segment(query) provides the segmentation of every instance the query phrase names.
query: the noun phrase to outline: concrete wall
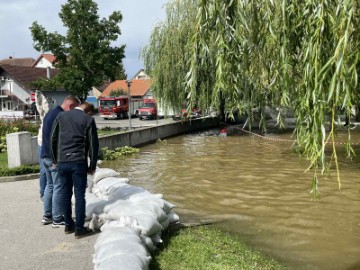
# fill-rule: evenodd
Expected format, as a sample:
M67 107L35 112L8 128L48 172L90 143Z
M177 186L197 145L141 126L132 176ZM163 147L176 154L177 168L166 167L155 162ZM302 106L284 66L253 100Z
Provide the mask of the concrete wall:
M10 168L17 167L23 165L29 165L36 164L39 162L37 154L38 151L37 146L37 137L31 137L31 133L27 132L20 132L16 133L6 134L7 145L8 161L8 167Z
M186 133L204 129L208 129L219 125L219 121L218 118L205 118L203 119L196 119L191 121L181 122L176 122L168 124L160 125L148 128L137 129L133 131L122 133L104 136L99 139L100 148L107 147L112 150L117 147L130 146L140 146L149 143L154 142L158 139L162 139Z
M159 139L162 139L190 132L207 129L219 126L219 119L210 117L209 118L195 119L191 121L181 122L176 122L168 124L160 125L148 128L137 129L132 131L100 137L99 140L100 148L107 147L112 150L118 147L129 146L139 146L154 142ZM8 164L9 168L17 167L23 165L30 165L39 163L38 157L38 153L37 137L31 137L30 132L20 132L18 133L12 133L6 135L8 150Z

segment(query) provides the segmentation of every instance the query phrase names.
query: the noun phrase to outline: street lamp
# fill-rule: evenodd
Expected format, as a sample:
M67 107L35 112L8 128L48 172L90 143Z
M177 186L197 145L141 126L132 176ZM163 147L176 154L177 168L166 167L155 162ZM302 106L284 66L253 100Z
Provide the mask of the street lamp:
M129 125L129 130L131 130L131 98L130 89L132 81L131 80L127 80L126 82L128 87L128 109Z

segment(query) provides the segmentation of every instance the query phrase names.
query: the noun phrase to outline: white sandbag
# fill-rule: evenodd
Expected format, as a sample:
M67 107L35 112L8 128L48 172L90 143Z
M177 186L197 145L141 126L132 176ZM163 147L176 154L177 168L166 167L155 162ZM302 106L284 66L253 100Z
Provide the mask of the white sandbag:
M127 184L116 190L110 195L108 199L111 200L126 199L132 195L135 194L143 193L144 194L151 194L148 191L140 187L134 186Z
M161 232L158 232L148 237L152 238L151 239L154 245L158 245L163 243L163 240L161 238Z
M163 228L153 215L149 214L146 212L141 212L139 211L128 216L133 218L137 220L137 225L134 227L141 229L141 234L147 236L153 235L154 234L162 230ZM99 216L104 220L108 220L110 222L106 222L101 228L103 231L103 227L107 225L108 226L131 226L128 224L124 225L124 224L118 221L122 220L120 219L126 217L120 212L110 211L109 213L105 213Z
M158 203L157 200L152 199L150 200L146 200L145 202L141 202L135 203L132 209L136 211L137 210L141 211L145 211L155 217L158 222L160 223L166 220L168 220L168 218L166 214L163 210L161 206L162 205Z
M155 196L150 196L148 197L144 197L143 199L134 201L130 200L130 201L135 203L135 205L143 205L147 209L151 209L152 212L156 213L157 221L161 222L168 218L164 216L176 206L164 200L159 198ZM162 211L161 212L157 209L161 209Z
M169 225L173 225L179 222L180 220L179 216L174 212L172 211L167 214L169 221Z
M147 250L154 251L158 248L154 245L154 244L151 238L147 236L141 235L140 234L140 238L145 246L149 249Z
M138 217L144 214L150 215L156 219L160 223L168 219L167 215L165 213L161 208L162 201L155 199L149 199L142 201L134 203L135 202L131 202L124 200L119 200L115 202L104 207L104 213L108 214L107 218L111 220L116 220L122 216L131 216Z
M140 201L147 198L152 197L159 198L157 199L162 199L163 197L163 195L161 194L155 194L148 192L144 192L142 193L138 193L132 194L126 197L127 200L134 202Z
M85 213L87 218L92 218L93 216L93 214L98 215L102 214L104 212L104 208L107 204L111 203L107 201L102 199L87 191L85 194L86 206L86 211Z
M167 228L168 228L170 223L168 218L166 218L166 219L160 222L159 222L165 231Z
M89 229L91 229L93 231L99 231L101 227L103 224L104 223L100 221L99 217L95 214L93 214L91 220L90 220L88 225Z
M93 180L94 184L95 184L101 180L107 177L119 177L120 175L120 174L112 169L108 168L97 168L95 172L93 178Z
M106 217L103 216L107 214L103 214L99 216L99 219L102 223L101 230L102 232L116 228L128 227L136 229L140 231L141 233L141 228L140 228L137 220L135 217L123 216L121 217L117 220L107 220Z
M105 194L107 194L113 190L124 185L124 183L128 183L130 179L126 178L114 177L106 177L101 180L102 181L97 182L94 186L101 192Z
M98 239L97 237L94 247L96 251L101 246L112 242L121 241L127 241L135 243L143 244L143 242L141 238L140 237L140 230L135 228L125 227L119 227L107 230L106 230L99 234Z
M120 200L115 200L110 202L103 210L105 211L102 213L109 213L109 210L110 212L112 208L115 208L120 207L124 209L124 216L129 215L127 214L131 212L129 209L132 207L133 203L126 200L118 199ZM114 219L116 219L122 215L120 214Z
M132 242L132 240L130 237L127 241L126 237L121 241L115 241L109 242L98 247L95 251L93 258L93 262L95 265L99 265L103 262L115 256L122 255L131 255L136 257L139 262L143 265L144 263L149 262L151 258L148 253L145 247L139 237L138 238L140 242Z
M120 255L114 256L96 265L95 265L94 269L97 270L148 270L149 264L151 257L141 258L135 255L126 254L122 254Z
M94 175L89 175L88 173L87 178L87 188L89 191L90 192L91 192L94 185Z
M154 234L163 230L163 228L159 222L152 216L148 214L144 214L136 217L139 225L138 229L139 227L141 230L141 235L149 236Z
M169 214L171 211L173 209L177 206L176 205L171 203L166 200L163 199L164 206L163 209L166 214Z

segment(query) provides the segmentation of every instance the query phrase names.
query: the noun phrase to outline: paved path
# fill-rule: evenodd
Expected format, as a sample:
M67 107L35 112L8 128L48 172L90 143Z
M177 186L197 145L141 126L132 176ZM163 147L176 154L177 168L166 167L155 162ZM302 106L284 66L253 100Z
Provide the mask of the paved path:
M45 226L41 224L41 220L43 211L43 205L38 196L38 192L39 186L38 179L31 180L0 183L0 269L9 270L40 270L44 269L61 270L65 269L70 270L83 270L93 269L92 258L94 244L98 234L80 239L75 239L74 234L66 235L64 233L63 228L52 228L50 224Z

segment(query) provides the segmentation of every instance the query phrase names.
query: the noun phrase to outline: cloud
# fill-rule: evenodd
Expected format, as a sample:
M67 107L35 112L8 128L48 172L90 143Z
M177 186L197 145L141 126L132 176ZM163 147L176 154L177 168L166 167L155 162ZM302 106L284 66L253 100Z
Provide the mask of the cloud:
M1 9L0 24L2 29L0 32L0 59L8 58L9 56L18 57L30 57L37 58L40 53L33 49L33 42L29 28L35 20L49 32L66 33L62 23L58 15L61 10L61 6L67 2L66 0L49 1L37 0L26 1L22 0L0 0ZM139 55L140 49L146 45L150 37L151 31L156 22L163 20L165 17L165 11L163 7L167 0L155 0L151 1L147 0L96 0L99 9L98 11L100 18L107 17L114 11L120 11L123 16L123 20L120 25L122 34L116 43L117 45L126 44L126 59L124 59L124 65L128 76L134 75L139 69L143 68L143 64L139 59Z

